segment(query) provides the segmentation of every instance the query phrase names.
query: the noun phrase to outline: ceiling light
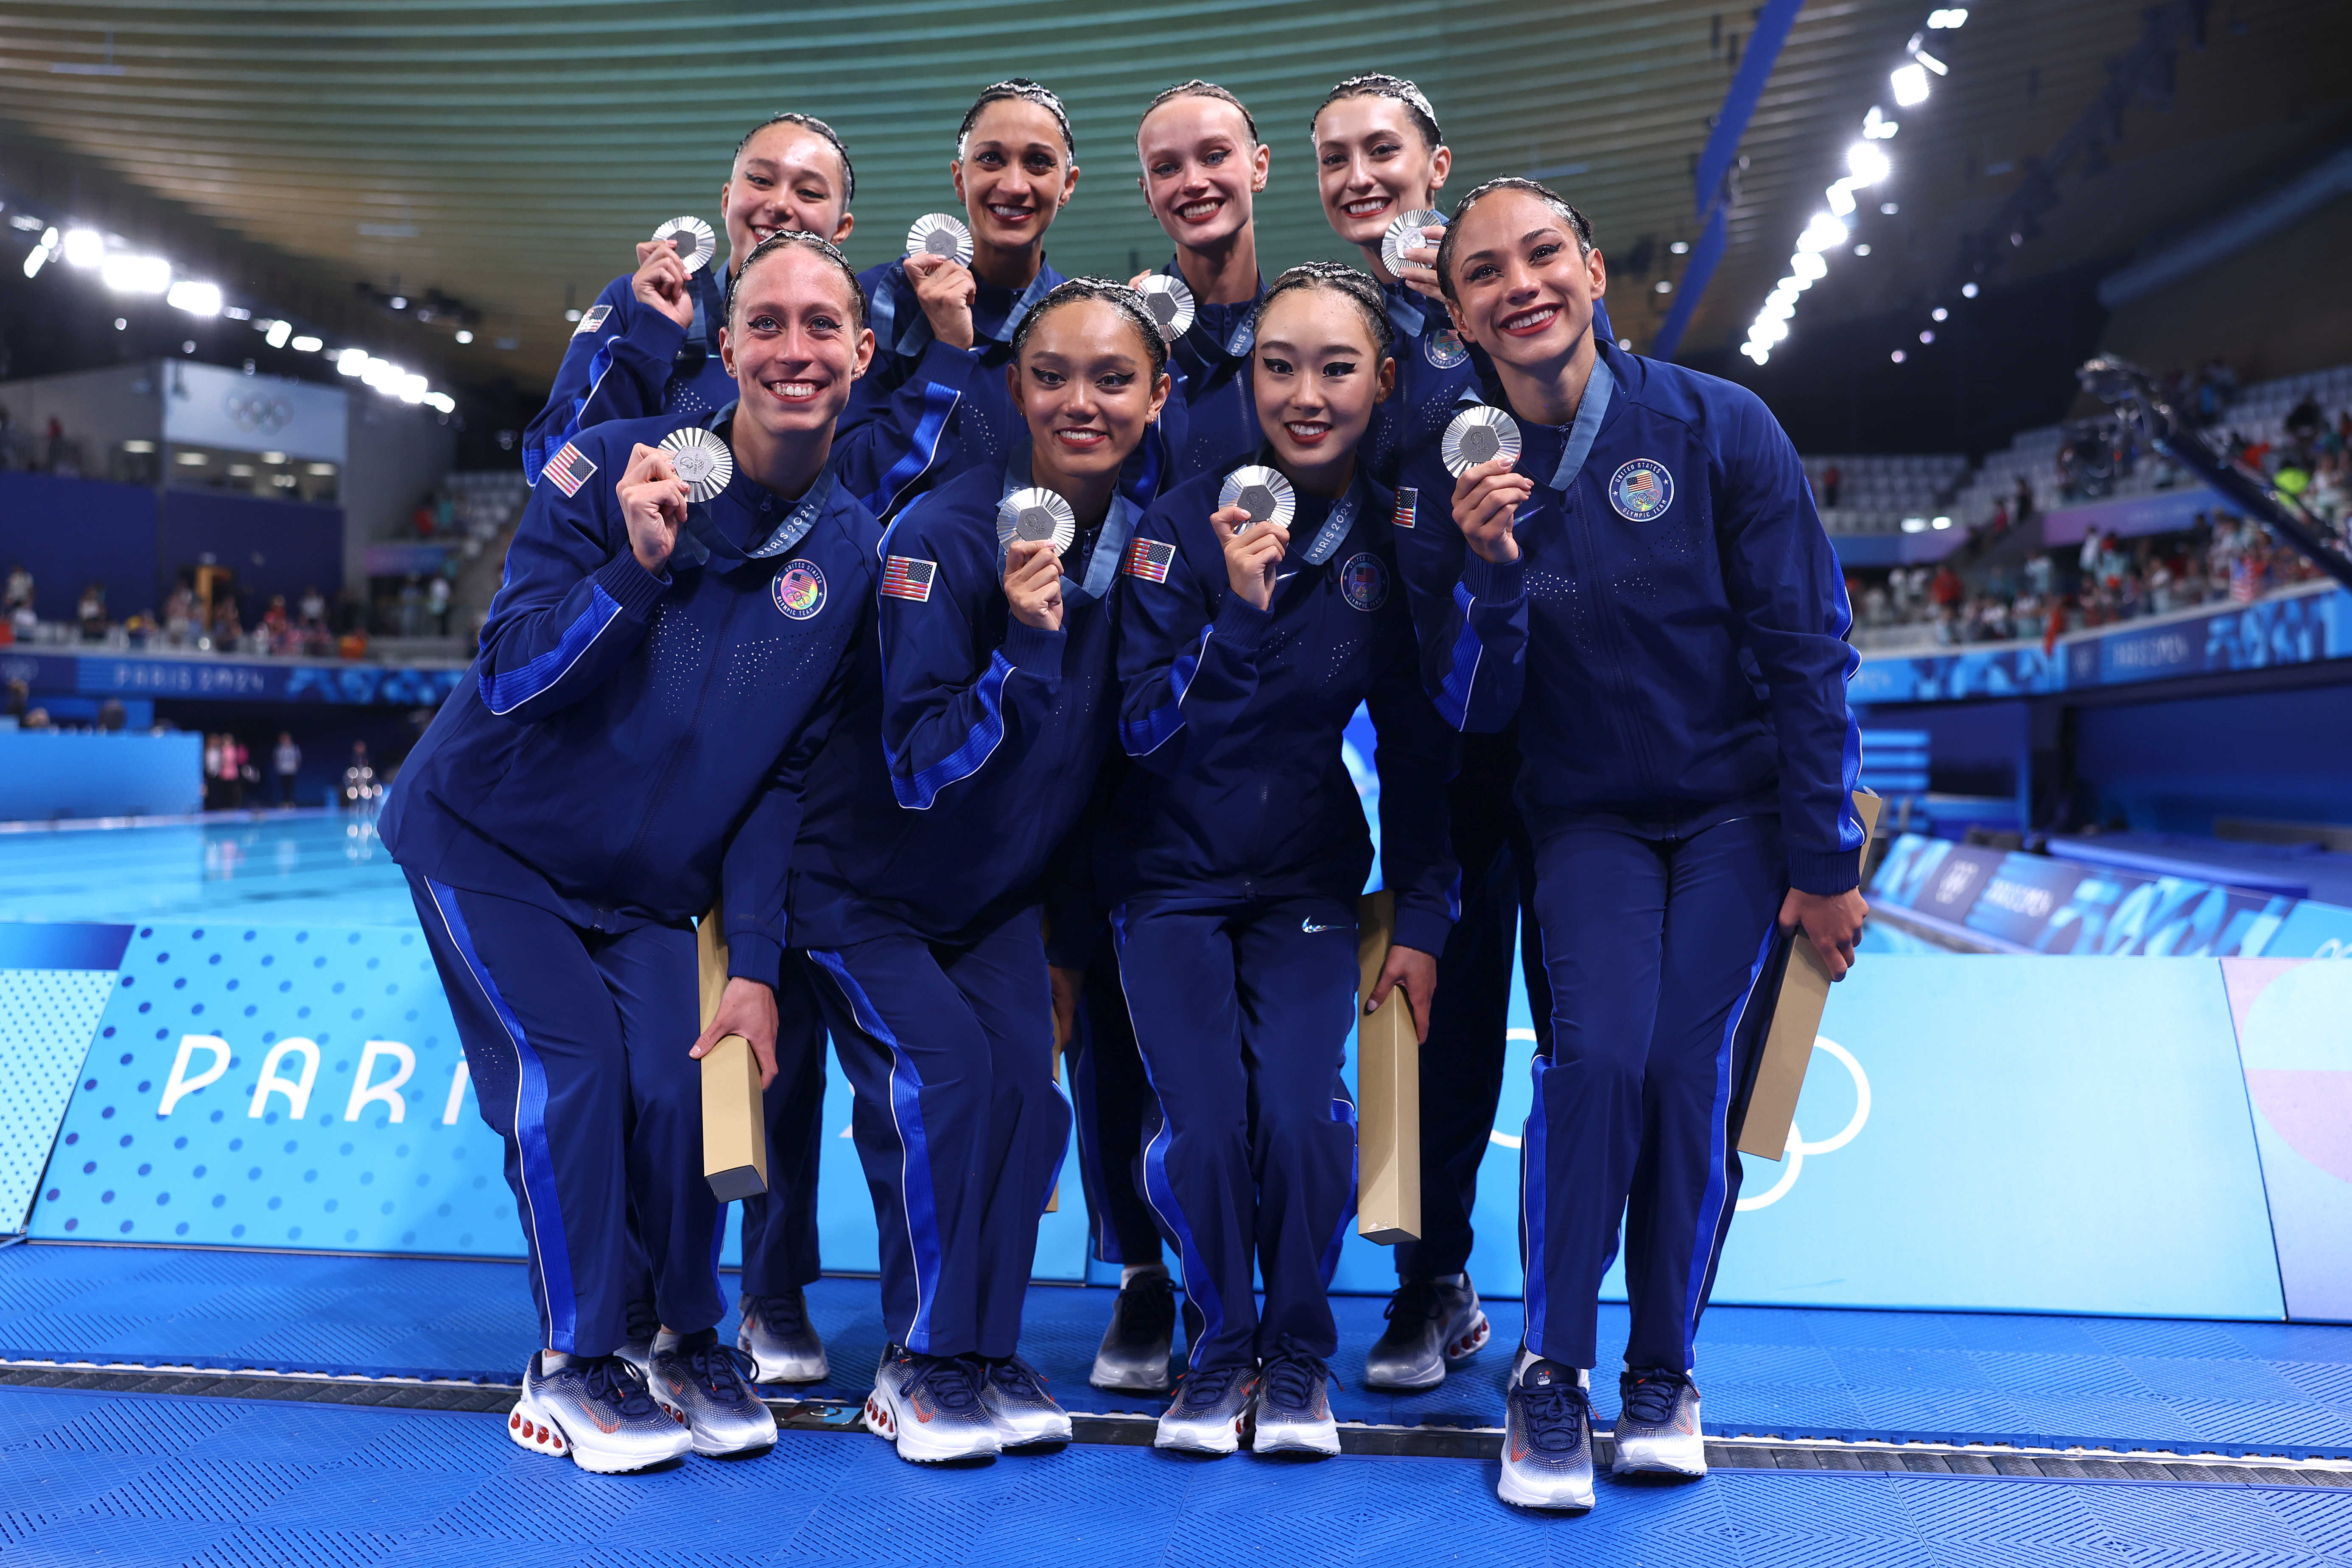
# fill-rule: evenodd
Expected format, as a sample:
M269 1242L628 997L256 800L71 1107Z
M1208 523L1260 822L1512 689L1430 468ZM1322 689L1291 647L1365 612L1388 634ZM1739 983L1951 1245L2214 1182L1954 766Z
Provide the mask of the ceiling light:
M1967 8L1946 8L1931 12L1926 24L1929 29L1958 29L1966 24L1969 14Z
M434 392L425 395L423 402L427 405L445 415L453 413L456 405L454 400L446 393Z
M1891 201L1882 203L1878 208L1882 216L1896 216L1900 211L1898 204Z
M310 353L319 353L323 347L322 340L315 336L306 334L294 337L291 341L290 346L298 352Z
M1952 525L1952 519L1948 516L1937 516L1931 520L1930 526L1936 530L1948 530Z
M1817 253L1801 252L1791 259L1791 266L1799 279L1801 288L1825 276L1827 270L1826 264Z
M236 463L228 466L226 472L230 477L240 478L252 478L256 471L250 464Z
M202 452L184 451L174 453L174 462L182 466L194 467L205 465L208 460L207 456Z
M313 462L306 465L306 472L314 477L333 477L337 471L336 466L331 463Z
M1963 298L1973 300L1978 297L1979 292L1979 286L1972 281L1963 285L1961 291Z
M1891 174L1891 163L1883 151L1867 141L1853 143L1847 151L1847 162L1853 179L1864 185L1879 183Z
M268 345L274 349L286 347L291 334L290 322L278 319L269 323L265 340Z
M1655 292L1661 295L1668 294L1673 291L1674 286L1670 279L1662 279L1657 280L1654 287Z
M238 307L227 307L221 312L226 318L239 321L249 321L253 318L251 311Z
M474 340L474 335L469 330L460 330L455 335L455 341L461 345L470 344Z
M216 284L184 279L170 284L165 301L173 307L198 316L219 316L223 309L221 291Z
M1853 247L1852 254L1858 258L1867 258L1872 252L1872 247L1865 242Z
M1891 139L1899 132L1899 122L1885 118L1874 103L1865 115L1862 132L1865 139L1874 140Z
M284 465L288 460L288 454L278 451L264 451L259 455L264 462L272 465Z
M1929 89L1926 71L1916 63L1899 68L1890 74L1890 85L1898 106L1908 108L1926 101Z
M349 376L357 376L362 374L371 358L364 350L353 348L342 351L335 357L335 365L340 374Z
M393 389L404 401L414 404L422 402L430 387L427 378L422 374L411 374L401 377Z
M1932 344L1935 341L1935 332L1931 330L1922 330L1918 335L1919 342L1924 344Z
M1898 349L1892 352L1890 358L1893 363L1898 364L1905 363L1906 356L1906 351Z
M1901 521L1901 530L1906 533L1914 533L1926 531L1927 525L1927 519L1920 517L1906 517ZM1901 356L1899 350L1895 356L1899 363Z
M564 312L564 321L576 323L581 318L582 312L577 309L567 309Z
M117 317L112 323L116 331L127 331L128 322L126 318Z
M1918 64L1934 72L1938 76L1948 75L1948 68L1936 57L1923 50L1914 49L1914 58Z
M136 454L152 454L156 449L156 443L151 440L140 439L129 439L122 442L122 448L126 453Z
M28 279L36 277L48 259L51 251L45 246L37 246L27 253L23 265L23 273Z
M1938 323L1948 320L1948 310L1943 307L1937 307L1931 313L1931 319Z
M1799 252L1816 252L1843 245L1849 237L1849 229L1830 214L1816 214L1797 241Z
M100 278L107 287L121 291L160 295L171 285L171 268L168 261L161 258L118 253L104 258L100 268Z
M1676 240L1671 243L1669 247L1670 254L1678 256L1687 254L1690 248L1687 242Z
M67 230L62 237L62 250L68 264L80 268L97 267L104 259L105 247L103 237L96 231L83 228Z
M1849 181L1842 179L1826 187L1825 196L1832 215L1842 217L1851 215L1855 209L1855 201L1852 194L1852 186Z
M395 310L404 310L407 308L408 302L404 296L394 295L388 301L390 308Z

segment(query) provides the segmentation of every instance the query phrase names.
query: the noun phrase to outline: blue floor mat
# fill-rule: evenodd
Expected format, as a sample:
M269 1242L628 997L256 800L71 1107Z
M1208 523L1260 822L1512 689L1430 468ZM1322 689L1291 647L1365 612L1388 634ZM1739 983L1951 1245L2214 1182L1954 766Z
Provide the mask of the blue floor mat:
M1706 1315L1697 1348L1707 1430L1719 1434L1979 1443L2352 1458L2352 1328L2189 1321L1717 1307ZM30 1246L0 1250L0 1357L513 1381L537 1333L520 1265L88 1246ZM1487 1352L1433 1393L1393 1396L1360 1387L1363 1356L1382 1328L1381 1299L1339 1296L1338 1415L1381 1425L1500 1426L1500 1380L1520 1328L1518 1302L1489 1302L1495 1335ZM1085 1381L1114 1292L1069 1287L1032 1286L1022 1347L1070 1409L1158 1412L1160 1401L1093 1390ZM883 1341L877 1286L868 1279L826 1279L810 1289L812 1318L828 1344L835 1376L811 1392L850 1401L864 1396ZM1623 1342L1624 1308L1601 1308L1603 1356ZM1615 1390L1606 1378L1595 1396L1602 1419L1614 1419Z
M1305 1465L1238 1457L1203 1464L1135 1448L1082 1446L966 1468L914 1468L866 1435L787 1434L772 1455L734 1464L696 1460L651 1475L603 1478L513 1447L498 1417L0 1388L0 1568L72 1564L467 1568L515 1562L533 1568L797 1564L1229 1564L1268 1558L1297 1564L1615 1563L1867 1568L1941 1564L2352 1564L2352 1490L1737 1470L1676 1488L1603 1486L1590 1515L1531 1517L1496 1502L1493 1462L1353 1457Z

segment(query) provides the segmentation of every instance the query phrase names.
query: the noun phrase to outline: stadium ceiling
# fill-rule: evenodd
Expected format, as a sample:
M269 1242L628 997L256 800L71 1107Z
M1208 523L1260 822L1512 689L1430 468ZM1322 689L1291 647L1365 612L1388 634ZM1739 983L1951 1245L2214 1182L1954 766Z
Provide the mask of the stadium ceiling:
M1692 171L1756 13L1716 0L1597 0L1571 5L1281 6L1216 2L1017 9L934 3L758 8L694 0L240 5L17 0L0 14L0 113L32 155L150 194L267 251L329 290L454 297L479 315L471 347L428 329L440 375L542 379L570 332L562 313L632 263L631 243L681 211L713 218L730 151L747 123L780 107L815 112L839 128L858 164L854 261L886 259L916 216L950 204L946 170L954 126L978 86L1005 75L1032 75L1063 93L1076 126L1083 181L1048 244L1063 270L1122 274L1169 254L1134 187L1133 122L1150 93L1192 74L1224 82L1250 104L1276 156L1258 216L1265 268L1338 252L1316 199L1306 121L1328 83L1366 68L1414 76L1434 99L1456 157L1454 193L1494 174L1535 174L1585 207L1612 263L1612 310L1638 347L1662 321L1694 227ZM1843 260L1806 305L1807 326L1903 304L1947 276L1958 244L2098 95L2108 61L2139 35L2137 0L1990 0L1958 31L1930 34L1951 68L1885 146L1895 173L1864 208L1853 236L1873 256ZM2215 0L2203 51L2181 57L2173 110L2135 106L2095 184L2078 181L2014 264L2023 273L2116 255L2211 212L2351 129L2352 7L2338 0ZM1800 13L1743 143L1725 256L1685 341L1685 352L1727 346L1748 322L1929 8L1922 0L1816 0Z

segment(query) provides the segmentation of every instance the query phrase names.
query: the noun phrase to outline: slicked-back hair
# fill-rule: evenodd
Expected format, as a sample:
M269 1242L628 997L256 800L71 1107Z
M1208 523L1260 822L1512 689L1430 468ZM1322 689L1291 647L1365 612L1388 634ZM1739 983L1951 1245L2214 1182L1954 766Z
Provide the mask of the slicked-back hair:
M855 185L854 167L841 138L828 123L812 116L793 111L780 111L753 125L740 140L733 157L739 161L751 142L761 132L776 124L789 124L810 132L824 139L835 152L841 165L845 185L843 200L845 211L854 198Z
M1364 318L1380 359L1393 358L1395 335L1380 287L1370 277L1357 268L1334 261L1321 260L1299 264L1286 270L1265 291L1252 315L1253 341L1260 335L1264 321L1276 300L1286 294L1316 289L1336 293L1347 300Z
M1589 256L1594 247L1591 223L1579 210L1543 184L1522 177L1503 176L1480 184L1464 195L1455 206L1440 244L1435 268L1441 287L1448 300L1459 303L1452 266L1455 253L1455 243L1464 217L1480 200L1503 190L1517 190L1535 196L1549 205L1568 226L1577 240L1580 256Z
M1227 103L1237 110L1244 121L1251 147L1260 146L1261 142L1253 115L1235 95L1222 86L1197 78L1168 87L1150 100L1139 121L1138 136L1139 141L1142 125L1157 109L1181 98L1192 97L1208 99Z
M1034 330L1043 319L1058 308L1095 299L1109 303L1131 323L1142 340L1151 364L1154 383L1168 371L1169 346L1160 328L1150 312L1139 291L1126 283L1098 278L1084 277L1068 279L1050 290L1016 325L1011 345L1013 361L1018 365Z
M957 158L962 158L966 142L982 111L992 103L1007 100L1025 101L1046 109L1055 120L1071 163L1076 161L1075 139L1068 115L1058 95L1030 79L1013 78L992 84L980 93L961 121L955 140Z
M842 252L825 237L802 230L780 230L756 245L729 280L721 319L731 332L736 328L735 309L744 281L761 260L783 247L797 247L813 251L832 263L845 281L855 329L864 331L867 324L866 300L856 272Z
M1381 73L1367 73L1345 79L1332 88L1310 118L1310 141L1323 109L1343 99L1370 96L1390 98L1404 106L1430 152L1444 144L1444 137L1430 100L1411 79Z

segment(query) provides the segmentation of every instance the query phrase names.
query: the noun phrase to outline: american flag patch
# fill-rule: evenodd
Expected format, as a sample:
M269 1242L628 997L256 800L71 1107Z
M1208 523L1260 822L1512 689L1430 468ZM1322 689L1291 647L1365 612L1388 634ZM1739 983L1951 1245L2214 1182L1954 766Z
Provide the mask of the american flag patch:
M1122 564L1122 570L1127 574L1155 584L1165 584L1175 552L1175 546L1170 542L1138 537L1131 542Z
M569 442L546 465L543 473L567 498L574 496L597 470L597 465Z
M1416 524L1417 489L1413 487L1399 487L1395 493L1395 501L1392 521L1394 528L1412 530Z
M600 303L593 306L583 313L575 328L574 336L599 331L612 312L612 306Z
M885 596L897 597L919 603L928 601L937 574L937 563L930 560L893 555L887 558L885 570L880 581L880 593Z

